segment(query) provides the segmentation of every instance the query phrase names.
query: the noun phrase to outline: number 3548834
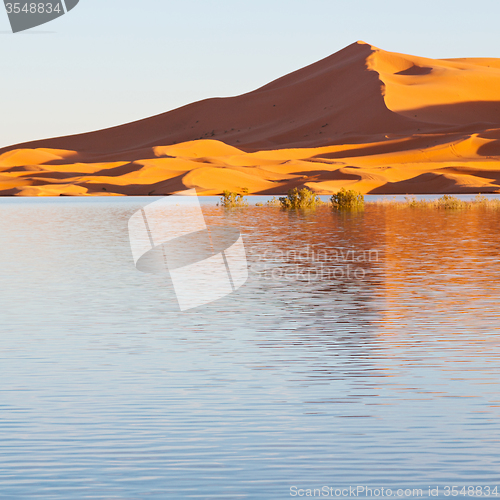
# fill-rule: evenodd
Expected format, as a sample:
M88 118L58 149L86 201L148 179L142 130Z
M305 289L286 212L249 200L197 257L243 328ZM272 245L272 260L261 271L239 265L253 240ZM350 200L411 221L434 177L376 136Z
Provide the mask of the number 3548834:
M7 3L6 6L8 15L12 13L17 14L23 13L26 14L42 14L61 13L62 11L61 7L60 2L56 2L34 3Z

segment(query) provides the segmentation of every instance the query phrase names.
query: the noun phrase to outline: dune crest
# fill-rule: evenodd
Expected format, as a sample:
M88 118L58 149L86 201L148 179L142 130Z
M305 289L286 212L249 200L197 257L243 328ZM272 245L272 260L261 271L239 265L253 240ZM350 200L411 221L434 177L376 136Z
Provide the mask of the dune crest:
M375 48L368 59L368 68L378 73L384 85L384 100L389 109L405 116L431 123L451 125L465 125L479 122L490 123L496 125L500 124L500 60L492 59L457 59L437 60L383 51Z
M203 100L154 117L100 131L16 145L0 150L0 195L41 196L68 195L165 195L192 188L206 195L219 194L225 189L236 191L247 188L251 194L281 194L294 187L306 186L319 193L330 194L345 186L366 193L455 193L500 192L500 59L474 58L437 60L385 51L364 42L357 42L328 57L241 96Z

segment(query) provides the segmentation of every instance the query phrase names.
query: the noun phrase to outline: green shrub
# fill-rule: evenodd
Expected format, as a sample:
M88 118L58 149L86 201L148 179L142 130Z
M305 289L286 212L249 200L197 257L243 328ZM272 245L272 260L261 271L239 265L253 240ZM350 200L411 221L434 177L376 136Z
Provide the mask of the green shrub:
M411 208L417 208L421 202L417 201L416 197L414 196L411 197L407 196L405 198L405 202L408 207ZM396 201L395 203L397 203Z
M488 205L489 200L487 198L481 194L477 194L474 200L475 203L481 205ZM496 200L490 200L491 201L498 201Z
M281 204L281 208L286 209L299 209L314 208L319 205L323 203L317 195L309 189L305 188L299 189L295 188L288 191L287 197L279 197L279 203Z
M463 201L454 196L448 195L444 195L440 198L435 200L417 200L415 196L405 197L404 206L411 208L427 208L450 209L461 209L470 208L476 202L469 202Z
M220 200L220 205L226 208L243 207L249 206L247 202L244 198L244 195L248 194L248 188L242 188L242 194L224 190L222 196Z
M492 199L489 199L484 196L480 194L478 194L475 198L474 202L473 202L477 207L490 208L496 208L496 209L500 208L500 199L496 198Z
M444 195L437 200L437 207L441 209L462 209L470 207L470 203L461 200L454 196L448 195Z
M500 198L489 199L479 193L472 201L464 201L459 199L455 196L449 195L444 195L437 199L432 200L418 199L413 195L405 197L405 201L390 200L386 199L378 200L373 204L394 208L410 208L433 209L472 209L477 208L500 209Z
M414 196L405 198L404 206L412 208L426 208L449 209L453 210L458 209L487 208L500 208L500 199L494 199L491 200L480 194L478 194L473 201L464 201L459 199L455 196L449 195L444 195L438 199L434 200L417 200ZM399 202L395 202L396 205Z
M438 208L438 200L428 200L420 199L422 200L417 200L415 196L406 196L405 198L405 202L403 202L403 206L410 208ZM394 202L397 203L399 202Z
M358 210L364 208L364 196L360 193L353 190L346 190L343 188L331 197L331 203L333 208L339 210Z
M270 200L266 202L266 205L270 207L281 207L281 203L280 200L273 196L274 197Z

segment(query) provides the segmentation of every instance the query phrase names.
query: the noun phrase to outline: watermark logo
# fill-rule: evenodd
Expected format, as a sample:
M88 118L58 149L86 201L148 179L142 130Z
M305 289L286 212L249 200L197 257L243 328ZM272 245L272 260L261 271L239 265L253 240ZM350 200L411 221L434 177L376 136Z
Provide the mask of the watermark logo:
M154 274L169 272L181 312L212 302L230 294L242 286L248 280L248 268L243 240L239 230L235 228L222 226L207 227L195 189L182 192L177 195L165 197L146 206L132 215L128 224L131 249L136 268L143 272L156 273Z
M9 0L4 0L5 7L7 12L13 33L24 31L41 25L49 22L62 16L74 8L79 2L79 0L44 0L36 2L24 1L17 2Z
M256 255L252 255L251 271L262 279L280 281L296 281L307 282L337 280L351 280L363 281L371 271L371 267L379 263L379 249L324 248L307 245L302 247L290 248L286 250L276 249L269 249Z

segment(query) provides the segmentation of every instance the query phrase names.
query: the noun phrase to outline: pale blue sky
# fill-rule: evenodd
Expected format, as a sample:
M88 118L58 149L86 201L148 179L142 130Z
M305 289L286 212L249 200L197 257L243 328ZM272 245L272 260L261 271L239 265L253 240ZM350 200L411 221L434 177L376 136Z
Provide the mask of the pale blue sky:
M2 67L0 90L0 147L22 141L88 131L119 124L157 114L203 98L235 95L252 90L276 78L329 55L357 40L362 40L387 50L429 57L500 57L498 21L500 14L500 0L451 1L421 0L417 3L400 0L377 1L359 0L254 0L250 2L235 0L192 1L144 0L81 0L75 9L57 20L26 33L11 34L5 9L0 5L0 58Z

